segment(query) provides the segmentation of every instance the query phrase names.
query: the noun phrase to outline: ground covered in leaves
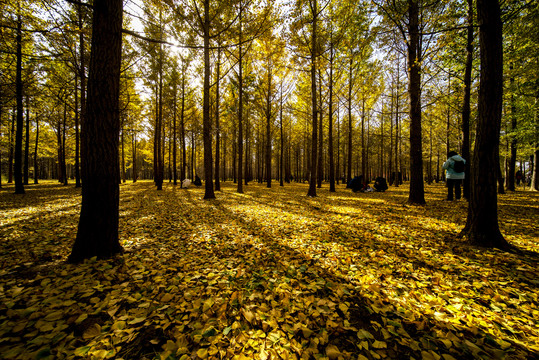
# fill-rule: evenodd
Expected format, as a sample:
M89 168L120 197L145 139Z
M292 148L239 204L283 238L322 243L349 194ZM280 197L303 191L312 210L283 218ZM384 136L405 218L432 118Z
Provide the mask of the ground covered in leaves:
M306 197L307 184L274 185L271 189L255 184L247 186L245 194L237 194L233 183L225 183L216 200L204 201L202 188L181 189L168 184L158 193L149 181L121 185L120 235L126 253L114 259L73 265L65 263L76 234L81 190L47 182L27 187L26 195L15 195L6 184L0 193L0 359L122 358L127 359L426 359L539 359L539 232L539 194L521 191L499 196L501 233L520 250L510 253L467 246L456 237L465 222L467 202L445 202L443 185L426 186L427 207L405 206L408 187L391 188L385 193L353 193L339 185L337 193L329 193L326 184L314 199Z

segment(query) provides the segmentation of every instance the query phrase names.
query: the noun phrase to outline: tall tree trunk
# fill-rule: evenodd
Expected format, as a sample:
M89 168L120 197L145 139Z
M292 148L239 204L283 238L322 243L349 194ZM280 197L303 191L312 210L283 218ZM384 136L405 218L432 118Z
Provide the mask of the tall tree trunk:
M465 169L465 178L463 181L463 197L468 200L470 196L470 171L471 167L470 148L470 124L471 104L470 106L471 90L472 67L473 61L473 51L474 29L473 22L474 18L473 7L473 0L467 0L468 8L467 42L466 53L467 54L464 78L464 95L462 111L462 132L463 136L462 143L462 157L466 160Z
M323 171L323 115L322 106L323 102L322 95L322 75L320 67L318 67L318 72L319 78L318 82L319 90L319 108L320 106L319 112L318 145L318 156L317 173L318 171L317 187L320 188L322 187L323 177L324 176Z
M481 65L477 131L471 172L472 182L467 221L463 233L472 244L486 247L509 248L508 244L501 233L498 225L496 173L499 169L499 136L501 119L503 84L503 67L502 26L498 0L477 0L477 10L480 27L479 33Z
M204 199L214 199L215 197L213 185L213 176L212 141L212 129L210 109L210 51L209 47L210 37L210 17L209 10L210 0L205 0L204 3L204 75L203 110L203 131L204 153L205 192Z
M120 135L121 133L121 179L122 183L125 183L126 181L126 174L125 157L124 134L124 130L122 125Z
M330 45L329 62L329 82L328 117L329 115L328 124L328 145L329 167L329 177L330 187L329 192L336 192L335 181L335 163L334 159L333 138L333 84L333 67L334 55L333 34L331 33Z
M408 46L408 65L410 76L409 84L410 106L410 186L408 203L421 205L425 204L423 174L422 146L421 113L421 50L419 44L419 7L418 0L408 0L409 8L409 24L408 24L410 39Z
M533 157L533 167L531 170L532 174L531 185L531 190L535 191L539 191L539 79L537 79L535 89L536 89L535 98L534 112L535 132L535 149Z
M163 63L164 61L163 46L160 42L159 47L158 72L158 80L156 92L157 101L156 116L156 123L154 136L155 148L154 158L155 163L154 168L154 177L157 190L161 191L164 179L164 157L163 126ZM162 11L160 8L159 13L159 37L161 41L163 36L162 25Z
M177 77L175 77L173 88L173 126L172 133L173 131L172 142L172 154L173 182L174 185L177 185L177 179L178 181L177 174Z
M138 178L137 163L137 158L136 135L136 131L133 131L132 142L132 151L133 177L133 183L135 183L136 182Z
M30 134L30 102L28 94L26 97L26 112L25 135L25 147L24 158L23 177L23 181L24 185L29 185L29 156Z
M280 121L280 151L279 172L279 176L280 186L284 186L284 176L283 172L285 171L284 160L284 141L283 118L283 81L281 81L280 88L280 111L279 115ZM287 178L288 180L288 175Z
M8 182L9 184L13 183L13 177L14 149L15 151L14 142L15 135L16 115L16 109L13 109L11 119L11 128L9 132L9 144L8 167Z
M118 235L119 213L119 175L118 146L120 125L119 112L119 90L121 57L123 0L95 0L93 4L93 25L88 88L87 113L82 125L82 204L77 235L72 251L68 259L71 262L78 262L90 257L107 258L122 251Z
M352 96L353 74L353 57L351 53L350 62L349 74L348 95L348 145L347 172L347 176L346 183L350 182L352 178L352 155L353 151L352 144Z
M79 156L80 150L79 145L80 147L79 140L79 119L80 114L79 109L78 83L79 75L75 73L75 174L76 188L81 187L80 174L80 169Z
M515 177L517 154L517 138L516 134L517 126L517 113L514 94L515 90L516 91L514 83L515 83L515 78L513 72L513 66L511 63L510 68L510 89L511 93L510 97L511 117L511 135L510 152L510 156L508 174L506 175L507 185L507 189L510 191L515 191Z
M311 89L312 111L312 137L311 152L310 175L309 188L307 196L316 197L317 166L318 146L317 148L318 135L317 120L318 116L317 97L316 71L317 49L318 45L317 40L317 20L318 13L317 4L317 0L313 0L312 5L312 12L313 16L312 27L311 73Z
M267 188L271 188L271 159L272 155L271 148L271 121L272 113L271 104L272 82L272 69L270 64L267 69L268 73L268 90L266 100L266 149L265 153L266 159L265 158L266 172L266 184Z
M0 135L2 134L1 130L3 113L4 106L3 101L3 85L4 84L0 83ZM0 190L2 187L2 151L0 151Z
M79 27L80 31L79 36L80 65L79 69L80 87L80 115L79 119L81 124L84 122L86 114L86 71L85 40L84 33L82 30L84 25L83 16L83 5L78 5L79 23ZM79 124L76 123L75 128L75 167L76 187L82 187L81 178L81 174L80 170L81 166L80 161L80 139Z
M185 74L186 70L184 64L182 64L182 100L181 104L180 125L181 136L182 152L182 162L180 176L180 180L182 181L186 179L187 154L186 143L185 120Z
M22 22L20 13L19 12L17 21L16 44L16 106L17 110L15 142L14 163L14 169L15 191L16 194L23 194L25 193L23 181L22 166L22 146L24 122L23 109L23 94L22 71Z
M66 187L69 181L67 172L66 149L67 126L67 114L68 114L67 110L68 106L67 101L67 95L64 104L64 113L62 125L61 130L61 164L63 179L63 183Z
M237 142L238 144L237 149L238 153L237 174L237 193L243 193L243 170L242 166L243 162L243 48L242 43L243 39L242 26L243 26L242 19L242 13L243 9L241 7L242 5L240 1L239 28L239 42L238 77L239 98L238 101L238 137Z
M216 71L216 88L215 111L216 132L215 155L215 191L221 191L220 180L220 160L221 156L220 151L220 141L221 143L220 134L220 95L220 76L221 48L219 43L217 62Z
M363 175L367 181L370 180L368 175L367 172L367 157L365 137L366 137L365 126L365 119L366 115L365 112L365 94L363 94L362 99L362 103L361 126L361 175Z

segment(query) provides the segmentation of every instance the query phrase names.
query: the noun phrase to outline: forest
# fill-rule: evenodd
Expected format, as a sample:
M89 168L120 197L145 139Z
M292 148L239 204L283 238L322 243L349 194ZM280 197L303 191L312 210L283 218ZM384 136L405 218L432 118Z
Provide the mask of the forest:
M11 359L385 359L539 359L539 271L539 26L539 4L532 0L458 0L441 2L422 0L86 0L0 0L0 337L0 358ZM452 178L446 164L455 152L465 160L458 180ZM381 178L389 188L373 192ZM360 180L366 191L356 191L353 185Z

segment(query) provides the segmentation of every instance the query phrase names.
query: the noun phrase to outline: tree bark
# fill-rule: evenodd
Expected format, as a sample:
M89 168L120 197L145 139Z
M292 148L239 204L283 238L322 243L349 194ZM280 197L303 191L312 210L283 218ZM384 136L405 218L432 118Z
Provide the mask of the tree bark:
M23 109L23 95L22 72L22 23L20 14L19 13L17 22L16 45L16 111L17 109L16 120L15 149L14 154L14 170L15 190L15 194L23 194L25 193L23 181L22 147L23 133L24 122Z
M472 244L487 247L493 247L505 249L510 247L499 230L497 207L497 172L499 168L499 137L502 107L503 75L502 25L498 0L477 0L477 10L480 28L479 35L480 40L481 66L478 111L478 119L473 161L471 168L471 190L467 221L463 233Z
M25 143L24 162L23 181L24 185L29 185L29 161L30 129L30 104L29 97L27 94L26 99L26 112L25 135Z
M272 155L271 148L271 124L272 110L271 106L272 80L272 65L268 63L268 69L267 67L268 75L268 89L266 101L266 149L265 153L266 159L265 158L266 172L266 184L267 188L271 188L271 159ZM268 60L269 63L272 60Z
M239 52L238 69L239 67L238 80L239 96L238 103L238 137L237 142L238 144L237 149L238 153L237 174L237 193L243 193L243 170L242 166L243 162L243 50L242 43L243 39L242 28L243 25L242 20L242 9L240 3L239 26Z
M119 111L119 93L122 35L122 0L95 0L93 6L93 25L88 86L87 115L82 125L82 204L77 235L72 251L68 259L71 262L78 262L90 257L107 258L123 251L118 238L119 212L119 159L118 148L120 124Z
M310 173L309 189L307 195L311 197L316 197L317 173L317 161L318 149L317 144L318 138L317 117L318 119L317 97L316 74L317 41L317 17L318 13L317 4L317 0L313 0L312 5L312 11L313 17L312 26L311 73L311 89L312 111L312 135Z
M465 178L463 181L463 197L468 200L470 196L470 170L471 166L470 149L470 124L471 104L470 106L471 90L472 67L473 61L473 47L474 33L473 20L474 16L473 11L473 0L467 0L468 6L467 44L466 49L467 54L464 78L464 95L462 113L462 132L463 136L462 143L462 157L466 160L465 169Z
M333 40L333 36L331 33L329 60L329 82L328 117L329 115L328 124L328 145L329 167L329 177L330 187L329 192L336 192L335 181L335 163L334 159L333 138L333 72L334 50Z
M216 70L216 87L215 110L216 135L215 152L215 191L221 191L220 180L220 156L221 158L220 149L220 141L221 143L220 135L221 137L220 130L221 132L220 125L220 77L221 47L219 47L218 52Z
M408 65L410 78L409 83L410 109L410 186L408 204L414 204L421 205L425 204L423 174L421 112L421 50L419 44L419 5L417 0L409 0L409 22L408 26L410 37L408 47Z

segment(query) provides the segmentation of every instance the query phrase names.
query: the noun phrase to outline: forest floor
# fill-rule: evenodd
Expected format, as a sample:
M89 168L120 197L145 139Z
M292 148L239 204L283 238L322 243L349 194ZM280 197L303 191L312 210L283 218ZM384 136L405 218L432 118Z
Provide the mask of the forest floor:
M120 219L120 238L126 253L108 261L91 260L75 265L65 263L76 235L81 190L44 181L39 185L29 185L24 196L13 194L13 188L4 183L0 195L0 359L122 358L127 359L426 359L539 359L539 193L520 191L499 196L500 231L519 250L508 252L470 247L457 237L466 220L467 201L445 202L443 184L426 185L427 206L405 206L408 189L406 185L380 193L353 193L340 184L336 193L330 193L325 183L315 199L307 197L307 184L273 184L271 190L257 183L245 187L245 194L236 194L234 184L226 182L214 201L202 200L204 188L181 189L168 183L158 193L149 181L121 184Z

